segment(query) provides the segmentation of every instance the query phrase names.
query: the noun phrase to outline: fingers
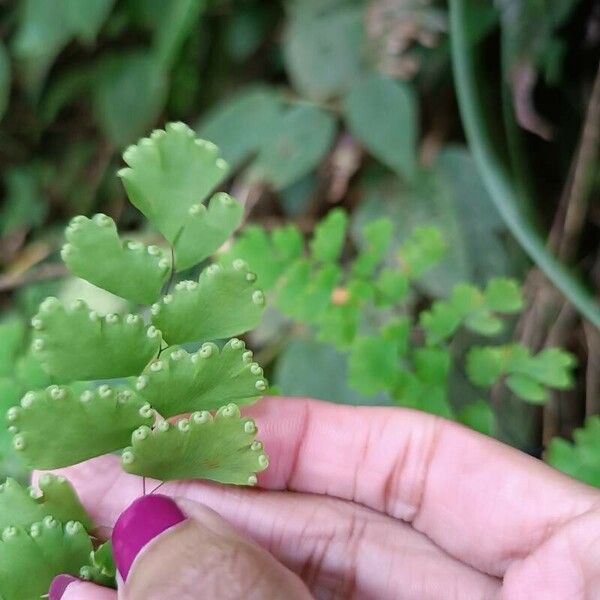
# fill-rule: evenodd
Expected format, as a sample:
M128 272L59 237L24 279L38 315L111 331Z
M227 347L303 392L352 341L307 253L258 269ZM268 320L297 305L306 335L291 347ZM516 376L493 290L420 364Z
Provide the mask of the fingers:
M487 599L494 598L499 586L498 580L483 574L449 556L437 547L425 536L404 523L347 501L297 493L263 491L231 486L225 487L199 482L174 482L161 487L160 494L191 499L214 509L241 533L252 538L292 570L300 575L316 598L347 598L352 596L378 599L429 600L445 599L450 597ZM107 456L62 471L76 487L84 504L96 522L106 526L105 535L109 535L114 522L130 502L142 493L142 481L121 471L117 457ZM147 480L146 487L150 491L155 484Z
M48 600L117 600L117 594L114 590L94 585L86 582L76 581L67 586L61 596L55 595L56 596L50 595Z
M179 505L185 512L180 522L173 525L173 510L180 511L175 502L165 497L147 496L134 503L119 519L113 533L113 545L120 574L126 578L118 596L124 600L162 600L167 597L188 600L208 598L257 600L267 598L285 598L289 600L310 600L311 596L299 578L279 563L264 549L238 534L231 526L212 510L188 500L182 500ZM150 530L153 536L157 525L168 527L139 548L139 543Z
M570 479L540 462L502 444L458 425L428 414L404 409L369 407L352 407L299 399L268 398L251 409L259 427L260 436L270 457L270 467L259 479L260 485L270 489L283 489L329 495L354 501L408 522L453 555L490 574L502 576L510 564L528 554L558 526L588 510L600 500L598 491Z
M599 500L599 493L508 447L455 424L421 412L399 409L343 406L301 399L267 398L251 409L271 461L269 469L259 477L260 485L267 488L328 495L353 501L408 522L454 556L490 574L501 576L513 562L527 555L557 527L587 510ZM111 484L92 463L78 467L77 476L86 480L91 508L95 505L93 490L102 493ZM139 483L136 489L130 485L125 493L129 502L142 492ZM114 501L122 506L123 496ZM65 470L71 478L74 471ZM104 501L111 503L110 494Z

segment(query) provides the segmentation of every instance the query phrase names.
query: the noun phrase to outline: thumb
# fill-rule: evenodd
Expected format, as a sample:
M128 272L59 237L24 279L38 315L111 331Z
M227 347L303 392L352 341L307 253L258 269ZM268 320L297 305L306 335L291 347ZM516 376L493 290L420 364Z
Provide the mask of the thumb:
M200 504L187 500L178 500L177 504L165 495L150 495L137 500L120 515L112 535L115 558L119 573L119 600L149 600L171 598L182 600L217 598L224 600L244 598L248 600L284 598L288 600L309 600L311 596L302 581L264 549L240 535L214 511Z

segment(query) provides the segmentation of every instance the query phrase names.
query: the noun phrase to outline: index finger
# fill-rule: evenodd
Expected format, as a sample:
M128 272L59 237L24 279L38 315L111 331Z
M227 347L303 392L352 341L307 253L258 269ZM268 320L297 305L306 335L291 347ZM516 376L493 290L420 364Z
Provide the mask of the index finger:
M397 408L341 406L313 400L268 397L249 411L257 420L260 436L270 457L270 467L259 479L260 485L267 488L328 495L353 501L408 522L454 556L490 574L502 576L512 562L527 555L563 523L589 510L600 502L600 492L558 472L539 461L492 439L435 416L411 410Z

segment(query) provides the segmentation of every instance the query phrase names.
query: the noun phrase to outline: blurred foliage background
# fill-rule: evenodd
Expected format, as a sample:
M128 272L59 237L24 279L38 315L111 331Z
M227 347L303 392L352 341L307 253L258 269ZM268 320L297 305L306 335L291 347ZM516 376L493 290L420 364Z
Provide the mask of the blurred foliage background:
M63 226L73 214L107 213L125 230L138 231L141 217L127 202L115 174L124 148L166 121L183 120L220 147L233 172L226 189L245 204L246 220L269 229L292 221L309 237L319 219L334 207L344 207L351 217L346 254L359 245L365 222L385 215L394 222L393 244L400 247L417 225L436 225L449 248L442 263L419 280L414 310L422 310L464 280L482 285L494 276L513 276L523 281L528 306L503 336L537 350L560 345L578 358L574 389L554 392L544 405L522 403L502 384L491 390L497 437L539 457L554 436L568 438L589 419L578 446L559 443L557 464L577 453L590 472L600 473L600 424L593 417L600 412L600 243L598 144L600 133L600 2L590 0L205 0L17 0L0 2L0 268L0 406L10 406L24 391L24 381L46 381L27 351L26 321L49 292L62 298L84 297L100 310L119 310L119 300L67 275L59 257ZM251 342L279 391L354 404L391 402L383 394L362 395L348 385L346 356L316 338L311 328L291 324L274 309ZM451 374L450 389L466 403L479 397L459 369ZM0 437L5 472L19 471L6 452L6 438ZM473 333L463 332L452 343L466 347L474 343ZM151 230L137 233L151 240Z

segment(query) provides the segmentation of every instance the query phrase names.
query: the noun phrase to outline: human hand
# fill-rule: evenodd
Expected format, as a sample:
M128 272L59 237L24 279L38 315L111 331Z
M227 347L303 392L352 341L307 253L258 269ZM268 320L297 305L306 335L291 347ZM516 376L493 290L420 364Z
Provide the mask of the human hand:
M412 599L594 600L600 597L600 492L564 476L544 464L502 444L437 417L405 409L342 406L301 399L267 398L248 411L256 419L271 465L259 478L259 489L226 487L203 482L173 482L160 487L160 493L174 498L189 520L168 530L148 544L135 560L119 597L134 600L143 597L126 589L135 578L145 599L240 598L335 598ZM122 472L116 456L106 456L58 471L69 478L104 536L108 536L121 512L142 493L142 480ZM76 581L67 587L61 600L115 600L115 592ZM159 484L147 480L148 491Z

